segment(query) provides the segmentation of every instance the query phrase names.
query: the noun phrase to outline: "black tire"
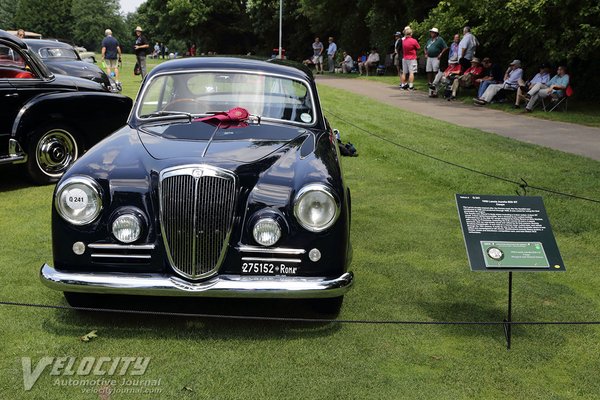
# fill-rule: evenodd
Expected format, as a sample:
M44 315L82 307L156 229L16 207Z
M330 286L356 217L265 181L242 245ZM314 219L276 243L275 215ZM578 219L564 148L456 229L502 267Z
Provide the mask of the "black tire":
M334 318L338 316L341 310L343 302L343 296L338 297L319 299L315 299L311 300L311 306L314 311L319 314L330 318Z
M78 138L78 134L71 128L63 124L53 124L44 126L35 130L28 147L28 152L27 169L30 177L34 183L41 185L49 184L58 181L73 162L79 158L83 150L81 143Z

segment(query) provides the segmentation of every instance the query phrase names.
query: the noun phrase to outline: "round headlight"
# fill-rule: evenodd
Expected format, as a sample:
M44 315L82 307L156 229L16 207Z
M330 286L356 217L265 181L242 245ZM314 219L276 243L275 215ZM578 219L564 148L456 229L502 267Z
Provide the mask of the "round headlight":
M253 228L253 236L257 243L264 246L270 246L275 244L281 237L281 229L279 223L273 219L269 218L264 218L257 221Z
M333 192L329 187L318 184L312 184L304 187L299 191L296 197L294 207L294 214L299 223L306 229L313 232L320 232L332 226L336 221L340 211L337 199Z
M132 214L125 214L120 216L115 219L112 225L112 232L115 238L121 242L126 243L130 243L134 242L139 239L142 231L142 223L138 217Z
M96 181L88 177L81 176L70 178L64 181L57 190L55 198L55 205L58 212L61 217L68 222L75 225L84 225L90 223L96 219L100 213L102 208L102 200L100 188Z

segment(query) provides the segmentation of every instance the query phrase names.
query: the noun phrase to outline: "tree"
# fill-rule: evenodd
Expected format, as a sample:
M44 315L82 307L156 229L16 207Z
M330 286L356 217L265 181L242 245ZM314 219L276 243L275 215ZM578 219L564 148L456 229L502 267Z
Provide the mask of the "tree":
M78 44L90 49L100 50L100 46L106 29L111 29L114 35L117 39L124 40L126 33L125 25L122 17L119 12L120 8L118 0L95 0L91 2L88 0L73 0L71 12L74 21L73 28L73 40Z
M23 29L30 31L34 31L41 34L45 37L57 38L70 40L72 36L73 19L71 13L72 0L19 0L16 9L14 20L14 24Z
M11 0L0 0L0 26L3 29L18 29L15 23L14 19L17 9L17 5L18 5L17 1Z

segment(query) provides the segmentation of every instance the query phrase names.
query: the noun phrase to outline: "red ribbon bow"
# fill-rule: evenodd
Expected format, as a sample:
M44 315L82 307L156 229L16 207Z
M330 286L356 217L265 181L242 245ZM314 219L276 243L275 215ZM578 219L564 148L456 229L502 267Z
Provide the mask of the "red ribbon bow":
M231 128L240 128L248 126L247 122L250 115L246 109L239 107L235 107L226 112L220 112L206 117L200 118L193 120L196 122L203 122L226 129Z

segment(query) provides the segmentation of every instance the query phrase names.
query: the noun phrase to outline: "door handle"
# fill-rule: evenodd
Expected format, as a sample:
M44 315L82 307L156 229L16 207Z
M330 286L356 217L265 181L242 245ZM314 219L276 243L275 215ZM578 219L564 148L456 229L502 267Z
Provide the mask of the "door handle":
M17 93L8 93L10 94L5 94L4 98L5 97L18 97L19 94Z

